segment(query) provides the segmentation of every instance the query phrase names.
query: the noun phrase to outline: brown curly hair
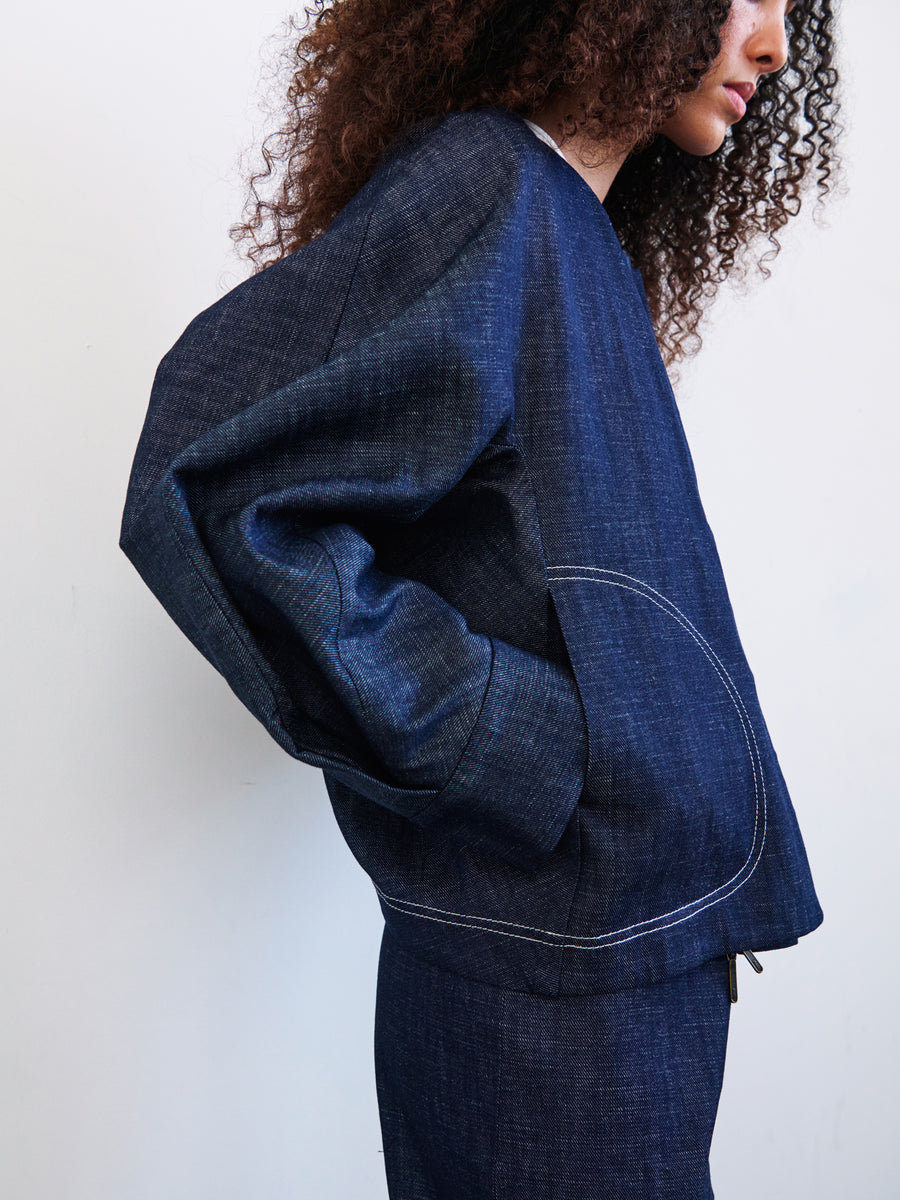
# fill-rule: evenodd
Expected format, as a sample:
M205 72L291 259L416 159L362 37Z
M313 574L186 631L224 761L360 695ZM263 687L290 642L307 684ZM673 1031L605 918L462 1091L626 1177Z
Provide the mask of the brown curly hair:
M732 0L330 0L315 0L303 25L289 21L289 81L279 127L261 145L263 165L251 175L244 220L229 231L236 242L250 242L247 256L259 271L317 237L371 175L387 145L425 119L486 105L499 106L528 117L557 95L587 88L590 99L581 115L567 117L565 133L634 145L603 202L626 253L641 271L663 358L668 365L697 352L702 342L696 329L706 305L727 276L746 274L748 246L762 234L770 245L756 263L762 272L781 248L776 233L800 210L802 193L814 176L820 204L836 181L837 99L832 0L804 0L785 16L791 60L783 69L763 78L742 120L730 128L720 149L704 157L689 154L655 131L674 113L681 95L695 88L721 49L720 34ZM275 184L267 198L259 185Z

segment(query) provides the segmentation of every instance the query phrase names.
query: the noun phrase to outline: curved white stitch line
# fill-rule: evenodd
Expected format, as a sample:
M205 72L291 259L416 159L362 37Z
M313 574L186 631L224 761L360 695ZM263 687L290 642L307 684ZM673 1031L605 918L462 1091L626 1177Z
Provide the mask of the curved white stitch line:
M549 567L547 571L576 570L594 572L600 574L613 575L629 580L657 596L675 612L690 630L707 648L718 664L734 691L736 697L746 717L757 753L759 754L754 728L741 694L721 660L713 648L700 633L685 614L667 597L644 581L621 572L595 567L562 565Z
M556 576L557 581L582 581L602 583L634 592L658 607L684 628L700 647L718 675L727 693L738 711L742 726L745 720L750 724L750 719L736 686L724 666L707 641L683 614L660 593L655 593L659 600L646 593L654 589L645 590L609 579L599 579L592 576L576 575Z
M757 739L741 695L730 675L714 650L677 606L661 593L642 581L622 573L599 568L564 565L548 567L548 571L573 570L593 571L600 575L615 575L641 585L646 591L591 576L558 576L561 581L583 579L590 582L607 582L642 595L678 621L691 635L706 655L723 684L738 713L750 760L755 792L755 815L754 832L750 850L744 864L730 879L711 892L667 913L600 935L575 935L555 932L495 918L463 914L389 896L375 885L377 892L389 906L406 915L435 921L564 948L579 949L595 949L620 944L651 932L657 932L691 918L712 905L725 899L749 880L761 860L767 829L767 808L765 782ZM756 860L744 879L723 895L716 895L740 877L753 855L759 822L759 783L763 794L763 832ZM613 942L603 941L646 925L653 925L688 909L695 910L676 920ZM474 923L482 921L493 926L524 929L546 935L542 938L533 938ZM428 916L422 912L409 912L410 908L445 914L441 916ZM566 938L575 938L574 942L548 942L547 938ZM605 944L589 946L576 944L587 941ZM451 916L469 919L458 921L445 920ZM747 737L747 727L753 740L752 750ZM645 593L651 591L663 604ZM710 901L697 908L705 900Z
M758 742L756 736L754 726L740 692L721 660L713 648L700 633L685 614L666 596L642 580L624 573L604 568L585 566L563 565L547 567L548 573L552 571L571 570L594 572L599 575L614 575L637 584L648 592L652 593L669 606L701 645L715 660L728 682L734 693L734 697L742 710L746 719L746 724L754 744L754 749L759 769L763 793L763 834L760 850L761 855L765 840L767 825L767 801L764 776ZM588 576L558 576L560 580L582 578L586 581L603 582ZM755 826L750 855L755 843L756 831ZM758 824L758 794L756 823ZM756 788L755 773L754 769L754 784Z
M732 878L721 885L715 891L728 886L747 866L753 856L759 820L759 785L757 781L757 769L759 773L765 795L765 789L758 747L751 723L742 702L739 706L731 689L739 696L737 689L727 672L705 640L686 618L672 605L673 612L667 610L663 603L637 588L610 580L596 579L590 576L558 576L560 580L583 580L593 582L603 582L608 585L632 591L646 599L658 607L683 627L694 638L723 684L727 694L735 707L746 743L754 782L755 800L755 819L753 840L745 862ZM749 726L755 747L751 747L747 732ZM666 598L655 592L664 602ZM682 910L677 908L673 913ZM685 904L682 908L690 907ZM703 900L705 896L697 899Z
M689 630L715 660L734 692L735 697L745 715L758 757L761 761L754 728L740 692L721 660L713 648L700 633L685 614L667 597L644 581L621 572L596 567L560 565L548 567L547 571L575 570L595 572L601 575L614 575L637 584L646 591L651 592L671 608ZM571 577L560 576L561 581ZM585 581L601 581L589 578ZM575 576L570 578L583 578Z
M601 948L597 946L574 944L580 942L602 942L645 925L653 925L688 909L694 909L678 920L654 929L646 929L630 936L635 937L663 929L691 918L708 907L723 900L744 885L754 872L759 863L765 839L765 825L759 854L745 878L723 895L716 895L736 880L746 866L750 857L733 877L709 893L667 913L600 935L577 935L553 931L492 917L461 913L389 895L372 882L377 892L389 906L409 916L475 929L506 936L516 937L544 944L586 949ZM520 929L545 936L531 939L525 935L506 932L510 929ZM567 938L574 940L567 943L547 940ZM623 938L618 942L606 944L618 944L631 938ZM450 917L460 917L458 921L446 920ZM442 915L428 916L428 912ZM412 909L426 911L408 911Z
M643 589L654 594L674 611L698 640L704 644L721 668L743 709L755 741L755 735L741 695L730 675L713 648L700 633L685 614L666 596L642 580L624 573L604 568L569 565L548 566L547 571L572 570L594 572L601 575L613 575L637 584ZM570 577L560 576L561 581L570 578L585 578L577 576ZM588 577L586 581L600 582Z
M619 945L654 932L660 932L692 918L714 904L720 902L744 885L754 872L760 861L758 857L746 879L734 887L731 892L715 900L711 900L701 908L655 929L644 930L613 942L590 945L582 945L572 942L549 941L545 938L536 938L499 929L494 929L464 921L451 921L441 917L435 917L420 913L411 913L401 906L404 902L393 903L394 898L388 896L375 886L376 890L388 905L404 915L450 925L478 930L486 933L515 938L560 949L597 950ZM564 937L575 935L557 934L550 934L551 937ZM608 934L601 937L611 937L615 934Z

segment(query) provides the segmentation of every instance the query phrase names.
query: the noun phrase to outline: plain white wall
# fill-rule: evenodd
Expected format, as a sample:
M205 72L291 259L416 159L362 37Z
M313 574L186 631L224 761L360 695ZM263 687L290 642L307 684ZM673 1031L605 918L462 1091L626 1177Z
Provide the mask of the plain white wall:
M9 1200L384 1200L385 1191L370 1048L380 917L372 888L339 837L318 772L290 760L256 724L160 609L116 545L127 476L156 364L190 319L246 274L225 233L243 199L237 155L254 142L262 49L284 14L282 8L161 0L151 10L92 0L79 6L18 4L4 19L3 286L4 779L0 859L0 1194ZM718 304L701 357L683 371L678 396L746 648L801 823L827 920L797 947L763 956L765 975L742 968L712 1162L718 1200L890 1200L898 1195L895 892L897 658L895 525L897 252L894 232L897 8L883 0L853 0L843 18L848 196L830 206L826 230L803 218L787 233L770 281Z

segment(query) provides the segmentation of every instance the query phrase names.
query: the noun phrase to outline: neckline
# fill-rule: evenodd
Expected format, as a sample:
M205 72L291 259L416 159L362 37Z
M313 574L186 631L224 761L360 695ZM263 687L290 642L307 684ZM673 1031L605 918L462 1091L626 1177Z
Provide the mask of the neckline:
M583 189L591 198L594 204L600 207L618 243L618 238L613 229L603 202L590 186L587 181L568 159L548 133L520 113L509 112L520 123L524 125L540 140L549 143L576 180L576 188Z
M566 161L564 153L549 133L539 125L527 118L523 117L524 123L534 132L536 136L547 144L553 149Z
M625 250L613 226L603 201L596 194L581 174L566 157L558 145L547 131L519 113L511 112L510 114L518 119L532 131L533 135L550 146L555 151L575 177L577 188L583 189L602 212L605 222L617 245L625 263L640 281L641 290L644 290L643 277ZM645 295L644 303L647 304Z

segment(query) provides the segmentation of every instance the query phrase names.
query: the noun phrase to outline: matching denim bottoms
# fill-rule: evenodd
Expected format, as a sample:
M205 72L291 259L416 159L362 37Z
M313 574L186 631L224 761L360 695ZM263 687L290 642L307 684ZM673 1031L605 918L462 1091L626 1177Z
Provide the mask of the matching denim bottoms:
M379 966L375 1032L376 1077L390 1200L710 1200L709 1152L723 1080L730 1009L728 960L723 955L657 984L592 995L539 996L490 986L435 968L408 955L385 931Z

